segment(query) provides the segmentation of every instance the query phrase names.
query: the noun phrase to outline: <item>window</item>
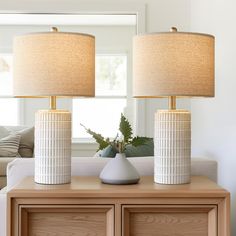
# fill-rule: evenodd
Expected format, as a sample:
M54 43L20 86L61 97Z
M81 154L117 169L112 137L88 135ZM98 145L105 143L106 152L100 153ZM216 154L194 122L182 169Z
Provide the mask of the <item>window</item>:
M18 111L19 103L17 99L8 98L6 97L12 96L13 93L12 88L12 55L10 54L0 54L0 115L1 113L0 120L0 125L17 125L19 122L19 113Z
M73 99L73 138L87 139L92 137L87 134L81 124L95 131L100 133L106 137L115 137L119 126L120 115L124 110L127 104L127 54L116 54L112 55L110 54L106 55L102 54L100 55L96 55L96 98L77 99Z

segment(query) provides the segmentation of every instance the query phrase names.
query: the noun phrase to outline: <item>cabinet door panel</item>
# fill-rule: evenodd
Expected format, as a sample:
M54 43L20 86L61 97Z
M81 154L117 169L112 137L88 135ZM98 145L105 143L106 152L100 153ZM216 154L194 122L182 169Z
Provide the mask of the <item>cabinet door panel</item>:
M22 236L40 235L55 236L53 235L62 236L66 235L85 236L89 235L104 236L110 236L114 235L114 206L105 205L100 206L96 205L85 206L75 205L62 205L58 206L54 205L45 206L37 205L24 205L20 207L20 232Z
M217 207L214 205L135 205L123 205L122 209L123 219L122 225L123 231L123 236L147 236L145 235L152 236L217 236Z

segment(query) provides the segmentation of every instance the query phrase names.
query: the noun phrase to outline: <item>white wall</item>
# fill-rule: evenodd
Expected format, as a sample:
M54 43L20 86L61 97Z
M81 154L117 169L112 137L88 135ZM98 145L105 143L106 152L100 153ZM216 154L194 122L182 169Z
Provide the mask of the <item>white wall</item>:
M219 183L231 192L232 208L232 235L236 235L236 150L236 95L235 91L236 85L236 33L235 27L236 17L235 11L236 7L236 0L191 0L191 31L206 32L216 36L215 54L215 73L216 91L215 98L211 99L205 99L193 100L192 105L193 126L192 135L193 154L204 156L208 156L217 160L218 164Z
M99 11L106 10L109 4L115 6L119 6L121 5L124 10L127 6L129 9L136 8L136 5L141 5L146 6L146 28L146 32L168 31L171 26L175 26L182 31L188 31L190 27L190 0L180 0L176 1L170 0L121 0L89 0L85 1L79 0L59 0L55 2L55 0L23 0L19 1L15 0L9 0L7 1L2 1L0 7L0 11L4 10L5 11L36 12L51 12L78 11L83 10L85 6L91 5L91 9ZM139 116L143 116L145 121L140 124L138 124L144 128L144 134L148 136L153 136L154 116L154 112L159 108L167 108L167 101L164 99L151 100L146 100L144 109ZM190 109L190 104L187 99L186 100L178 102L180 108ZM87 147L90 153L94 150L92 146L83 146L73 145L77 149L81 147L84 149ZM32 121L32 109L31 116L24 114L28 124ZM34 108L43 106L47 104L45 100L44 103L36 103ZM75 151L74 154L79 155L86 152L86 150L82 152ZM63 107L65 107L66 103L62 103ZM142 120L142 118L138 116L138 120ZM26 101L27 105L32 102Z

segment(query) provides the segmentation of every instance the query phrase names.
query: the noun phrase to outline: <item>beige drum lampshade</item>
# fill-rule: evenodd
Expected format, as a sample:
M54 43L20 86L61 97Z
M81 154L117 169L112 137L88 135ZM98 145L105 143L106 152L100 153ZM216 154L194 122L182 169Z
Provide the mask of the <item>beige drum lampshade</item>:
M17 97L33 97L56 96L94 96L95 90L95 38L91 35L75 33L55 32L48 32L46 33L33 33L15 37L13 46L14 58L14 95Z
M145 97L180 96L197 96L210 97L214 96L214 37L206 34L176 32L168 32L164 33L157 33L135 36L133 43L133 74L134 80L133 93L134 97Z

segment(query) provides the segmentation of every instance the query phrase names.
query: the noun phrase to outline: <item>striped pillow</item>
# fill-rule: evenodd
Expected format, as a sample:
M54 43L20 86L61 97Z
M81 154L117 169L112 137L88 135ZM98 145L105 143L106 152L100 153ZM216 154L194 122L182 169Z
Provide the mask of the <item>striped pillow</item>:
M14 157L18 156L18 152L20 141L21 135L17 133L11 133L11 134L5 137L0 139L0 157Z

